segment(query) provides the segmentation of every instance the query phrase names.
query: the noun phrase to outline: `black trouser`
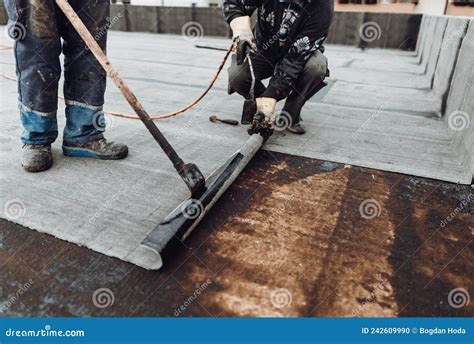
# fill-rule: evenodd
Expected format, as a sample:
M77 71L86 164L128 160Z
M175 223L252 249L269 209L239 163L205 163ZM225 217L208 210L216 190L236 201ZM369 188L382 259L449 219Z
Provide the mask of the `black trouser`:
M4 0L9 17L8 31L15 40L14 52L16 60L21 119L25 130L21 138L25 144L49 144L55 141L58 135L56 114L58 105L58 87L61 74L60 53L64 53L64 92L67 123L64 132L64 140L71 143L83 143L102 137L102 129L97 126L103 116L102 108L106 86L106 74L99 63L53 0ZM105 52L109 22L110 0L69 0L70 5L76 10L79 16L101 47Z
M297 124L301 119L301 110L304 105L319 89L321 82L323 82L328 72L328 60L318 49L308 61L302 73L296 82L295 87L286 100L282 112L287 113L291 115L293 125ZM229 77L229 94L236 92L248 99L252 80L249 64L247 60L241 66L237 65L235 55L233 55L231 65L228 71ZM268 59L260 54L252 58L252 63L256 80L255 87L255 97L261 97L266 88L261 81L273 76L274 71L274 67Z

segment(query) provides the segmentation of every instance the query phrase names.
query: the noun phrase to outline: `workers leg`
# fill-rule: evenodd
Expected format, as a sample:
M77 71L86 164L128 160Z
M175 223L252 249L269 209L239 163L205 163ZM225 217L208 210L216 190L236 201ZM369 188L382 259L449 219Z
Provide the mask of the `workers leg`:
M235 53L231 57L231 65L228 71L229 80L228 93L232 95L235 91L244 97L244 98L249 99L252 80L249 63L247 59L242 65L237 65ZM256 55L252 57L252 64L256 80L255 85L255 97L261 96L264 92L266 88L261 81L269 77L273 74L274 67L261 55Z
M326 56L318 50L308 61L302 73L296 82L295 89L291 92L286 101L282 111L282 115L289 115L291 119L291 123L293 126L299 123L301 119L301 112L302 108L306 102L320 90L321 85L328 73L328 62Z
M22 136L23 143L32 145L51 144L57 137L58 133L56 117L58 92L58 83L61 72L59 57L61 49L61 44L58 29L54 0L4 0L5 6L9 16L8 29L9 35L15 40L14 51L16 62L16 72L18 80L19 105L21 119L24 129Z
M123 159L129 154L127 145L107 141L103 136L105 129L105 123L103 109L107 75L93 54L64 15L61 21L61 34L64 40L65 70L65 76L64 93L66 101L66 126L64 131L63 154L72 157L86 157L98 159L111 160ZM68 0L71 5L104 52L106 51L107 32L109 27L110 11L110 0Z
M101 139L105 130L105 124L103 108L106 85L106 73L92 53L87 47L67 18L62 13L60 23L60 31L64 41L63 52L65 56L65 76L64 91L66 106L66 117L67 121L64 133L64 142L72 144L80 144ZM109 23L110 0L70 0L69 2L104 52L106 51L107 34Z

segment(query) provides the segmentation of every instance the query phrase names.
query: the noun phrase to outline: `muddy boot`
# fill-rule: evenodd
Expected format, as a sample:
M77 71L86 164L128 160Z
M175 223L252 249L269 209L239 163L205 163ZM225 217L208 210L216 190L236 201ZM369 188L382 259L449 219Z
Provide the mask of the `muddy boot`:
M295 134L299 135L303 135L306 131L304 125L300 123L297 123L287 128L287 130Z
M128 154L128 147L123 144L117 144L113 142L108 142L104 137L102 139L81 144L77 144L63 143L63 152L65 156L74 157L86 157L104 160L115 160L124 159Z
M53 162L50 145L35 145L25 144L22 149L22 155L21 162L24 169L28 172L40 172L45 171L51 168Z

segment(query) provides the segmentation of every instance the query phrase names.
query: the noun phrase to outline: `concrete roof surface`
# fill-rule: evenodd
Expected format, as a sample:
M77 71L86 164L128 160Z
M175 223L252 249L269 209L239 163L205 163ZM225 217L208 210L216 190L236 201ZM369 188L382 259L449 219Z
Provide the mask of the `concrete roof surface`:
M339 46L326 47L332 73L328 87L308 102L302 114L308 133L298 137L283 131L275 134L174 259L160 272L148 272L136 266L149 266L148 258L132 254L152 228L190 194L166 157L140 122L108 116L107 138L128 144L131 156L122 161L110 162L62 157L60 139L53 147L55 166L49 171L35 175L24 172L19 163L21 126L18 116L16 86L11 80L1 79L1 194L2 212L0 216L18 224L1 221L2 278L10 278L8 293L32 271L39 289L23 302L8 309L10 315L170 315L208 277L213 283L205 297L188 310L189 315L267 316L414 315L465 315L473 309L454 310L441 304L454 286L473 287L467 262L472 261L468 229L472 227L472 195L469 184L472 176L469 154L470 132L454 132L442 117L445 97L449 91L448 109L465 110L453 100L466 99L457 87L448 91L447 77L469 85L470 46L464 47L455 59L445 48L449 45L461 46L462 38L453 32L441 41L427 35L417 52L362 50ZM197 42L179 36L117 32L111 31L108 51L109 57L152 116L172 111L195 99L208 84L224 53L195 47L196 43L227 48L230 40L206 37ZM195 162L207 176L218 167L248 139L245 127L209 123L209 115L239 120L243 101L238 95L228 96L225 71L210 94L195 109L157 124L186 162ZM112 286L120 303L102 312L88 304L91 291L103 286ZM106 98L106 111L132 112L117 89L109 82ZM0 51L0 72L14 76L14 60L10 50ZM454 26L442 20L425 22L426 32L451 32ZM292 299L284 308L274 304L277 291ZM20 215L8 213L7 204L20 206ZM61 101L58 115L60 128L64 127L64 111ZM449 230L441 235L442 221L449 218ZM457 60L469 68L454 72ZM437 68L437 61L443 61L452 71ZM425 287L432 297L424 300L420 291ZM380 289L368 307L363 301ZM65 242L69 242L98 251L101 255ZM429 72L436 76L431 90ZM371 212L363 217L364 204ZM442 267L454 255L454 262Z

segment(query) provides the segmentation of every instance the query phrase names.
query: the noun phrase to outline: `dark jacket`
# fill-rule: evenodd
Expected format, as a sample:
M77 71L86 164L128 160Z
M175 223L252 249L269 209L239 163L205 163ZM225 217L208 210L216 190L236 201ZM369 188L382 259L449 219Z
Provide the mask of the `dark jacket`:
M225 19L229 23L235 18L243 16L251 16L257 8L257 21L254 31L258 49L258 54L263 54L275 67L274 74L270 81L269 86L263 96L279 99L287 97L294 87L295 83L311 55L322 45L328 34L334 11L334 0L224 0L223 9Z

